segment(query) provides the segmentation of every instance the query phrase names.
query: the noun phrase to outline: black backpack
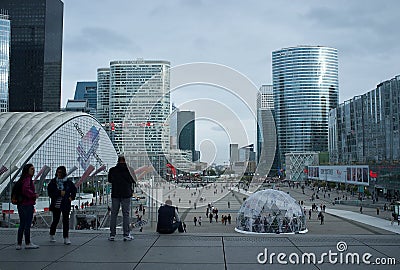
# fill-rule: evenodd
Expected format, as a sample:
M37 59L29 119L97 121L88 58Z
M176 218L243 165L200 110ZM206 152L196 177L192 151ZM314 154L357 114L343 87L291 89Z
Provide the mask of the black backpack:
M22 180L18 180L13 186L11 194L11 200L12 204L17 205L21 204L23 199L22 190Z

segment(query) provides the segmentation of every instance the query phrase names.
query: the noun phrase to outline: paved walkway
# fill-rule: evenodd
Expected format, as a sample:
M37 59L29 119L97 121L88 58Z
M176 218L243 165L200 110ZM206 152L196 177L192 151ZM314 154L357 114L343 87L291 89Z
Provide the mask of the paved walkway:
M186 270L199 269L241 269L337 269L338 265L342 269L363 269L367 266L371 269L397 269L400 262L399 246L400 235L286 235L258 236L235 234L189 234L159 235L155 233L147 233L137 234L132 242L124 242L121 235L114 243L107 240L108 233L99 231L77 232L71 232L72 245L68 246L63 245L60 238L61 233L57 234L59 242L53 243L48 242L48 230L35 230L31 233L33 241L41 247L36 250L15 250L15 230L0 229L0 269L7 270L28 268L32 270L39 269L73 269L77 270L100 269L143 269L147 270L158 269L182 269ZM322 253L330 253L336 253L331 259L346 258L347 253L357 254L361 264L347 264L341 263L331 264L327 256L320 262ZM369 261L375 263L376 259L383 260L391 265L380 266L376 265L367 265L361 261L364 253L371 253ZM267 249L267 264L260 264L257 259L259 253L263 253ZM272 254L285 253L286 257L281 259L290 265L283 265L278 262L276 255L270 260ZM301 258L306 254L314 253L317 260L309 262L305 256L305 262L301 264ZM295 264L288 260L290 255L293 262L299 256L299 264ZM264 255L259 255L260 262L265 259Z
M187 224L187 233L168 235L159 235L155 232L155 224L150 224L141 232L134 230L135 240L124 243L120 234L114 242L107 241L109 231L71 231L72 246L62 245L61 232L56 233L58 238L56 243L49 242L47 229L32 229L32 241L41 247L36 250L15 250L16 229L0 229L0 270L27 268L34 269L148 269L182 269L186 270L199 269L323 269L337 269L338 265L342 269L398 269L400 262L400 226L396 224L392 226L387 218L389 212L380 214L378 218L372 209L365 209L364 214L357 213L358 207L329 204L328 200L319 200L314 203L327 203L325 224L321 225L317 218L317 212L313 212L311 220L307 220L308 233L303 235L245 235L234 232L236 214L246 194L230 193L213 204L219 209L221 214L231 214L233 218L232 224L210 223L205 217L205 207L183 209L181 214ZM279 187L290 194L298 200L304 200L306 209L311 205L308 199L311 191L307 190L304 195L300 190ZM203 216L202 226L194 226L193 216ZM362 261L362 256L367 253L372 254L368 260L374 265L368 265ZM321 254L331 252L331 260L338 259L336 264L330 263L327 255L321 260ZM345 264L346 259L359 258L359 264ZM257 259L264 260L265 249L268 255L266 264L260 264ZM278 262L277 253L284 253L281 258L288 266ZM376 262L392 263L388 265L377 265ZM299 257L299 264L291 263ZM311 263L308 262L307 256L311 256ZM312 254L317 257L313 260Z

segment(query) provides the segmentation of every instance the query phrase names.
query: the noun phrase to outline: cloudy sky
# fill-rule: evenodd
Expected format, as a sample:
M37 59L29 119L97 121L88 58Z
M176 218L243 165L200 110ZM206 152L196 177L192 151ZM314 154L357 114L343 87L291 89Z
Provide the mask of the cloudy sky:
M399 19L400 1L394 0L375 1L369 0L338 0L332 1L294 0L256 0L252 1L226 0L159 0L143 1L121 0L64 0L64 23L62 104L65 105L67 99L72 99L77 81L96 80L96 70L100 67L107 67L112 60L159 59L170 61L172 66L195 62L208 62L221 64L236 70L246 76L258 87L263 84L272 84L271 54L273 50L299 45L322 45L337 48L339 56L339 77L340 103L372 89L379 83L400 74L400 52ZM179 105L183 102L182 98L173 96L173 101Z

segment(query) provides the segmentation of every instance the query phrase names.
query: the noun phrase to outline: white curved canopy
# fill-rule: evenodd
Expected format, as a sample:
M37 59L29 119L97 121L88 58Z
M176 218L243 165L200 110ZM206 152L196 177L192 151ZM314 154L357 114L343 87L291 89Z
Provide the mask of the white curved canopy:
M94 118L90 115L85 113L77 112L12 112L8 113L0 113L0 173L3 167L3 172L0 176L0 191L4 190L3 181L11 175L13 176L18 170L23 165L32 157L35 152L55 131L68 122L75 118L84 116ZM4 167L8 170L4 172Z

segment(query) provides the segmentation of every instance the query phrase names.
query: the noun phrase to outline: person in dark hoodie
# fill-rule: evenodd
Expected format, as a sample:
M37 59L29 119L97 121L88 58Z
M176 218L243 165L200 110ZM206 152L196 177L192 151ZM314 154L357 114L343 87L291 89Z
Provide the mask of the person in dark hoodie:
M72 244L69 238L69 219L71 208L71 202L75 199L77 191L75 184L69 179L67 177L66 166L59 166L56 171L55 178L52 179L48 185L48 195L51 199L50 210L53 214L53 218L52 223L50 227L50 242L56 242L55 237L56 229L60 219L61 213L62 215L64 244L68 245Z
M130 233L129 218L130 211L131 199L133 192L134 185L136 181L136 176L133 170L130 171L126 163L124 156L119 156L117 165L110 169L108 176L108 180L112 185L112 191L111 195L112 203L111 210L110 229L110 233L109 240L114 242L116 233L116 223L118 214L120 207L122 207L123 223L123 241L130 241L134 239Z

